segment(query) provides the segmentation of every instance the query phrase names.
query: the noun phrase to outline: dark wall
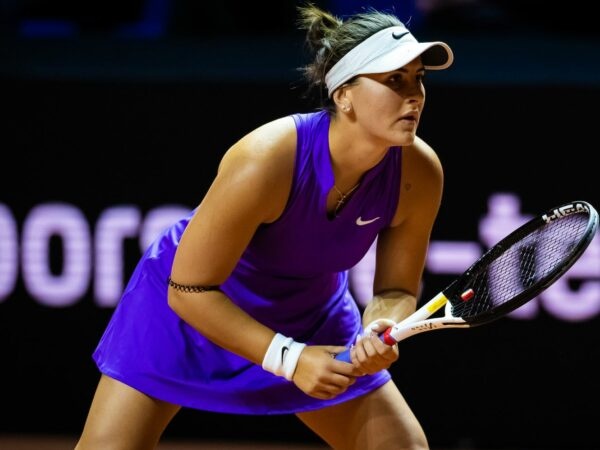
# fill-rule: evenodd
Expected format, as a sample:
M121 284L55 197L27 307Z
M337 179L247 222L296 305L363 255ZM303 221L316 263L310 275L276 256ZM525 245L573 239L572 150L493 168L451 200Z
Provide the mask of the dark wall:
M145 213L156 205L175 203L192 207L200 201L214 174L221 154L239 137L265 121L311 107L285 79L278 83L62 81L14 78L3 79L0 90L4 112L0 203L8 206L20 226L35 205L59 201L78 206L92 225L104 209L115 204L137 204ZM595 316L573 323L558 319L542 310L535 320L520 321L509 318L490 326L466 331L443 331L423 334L401 343L401 358L392 369L393 376L423 424L433 446L454 448L600 448L594 411L600 400L597 338L600 319ZM593 86L561 85L445 85L439 81L429 86L427 106L420 133L438 152L447 172L444 200L434 232L433 240L478 241L476 223L485 213L489 196L498 192L513 192L521 199L522 210L532 215L562 202L581 199L600 205L594 156L597 130L596 118L585 111L600 100L600 89ZM95 305L91 292L69 307L49 308L31 298L20 277L12 293L0 303L0 397L6 414L0 424L0 432L53 433L79 434L99 375L90 356L113 310ZM214 439L315 440L293 417L249 418L183 410L168 429L167 436ZM426 272L424 298L435 293L451 279ZM136 241L125 241L126 274L130 273L140 253ZM53 270L60 271L60 241L51 245ZM600 260L597 271L591 278L600 283Z

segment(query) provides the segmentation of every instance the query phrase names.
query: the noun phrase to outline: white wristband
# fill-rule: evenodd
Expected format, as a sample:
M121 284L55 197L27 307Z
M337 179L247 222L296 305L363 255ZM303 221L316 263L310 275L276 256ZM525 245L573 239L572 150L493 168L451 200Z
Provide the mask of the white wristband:
M296 342L291 338L284 336L280 333L276 333L265 354L262 364L263 369L276 375L285 377L287 380L291 381L295 372L298 360L306 344Z
M288 351L285 352L283 364L284 376L287 380L292 381L297 365L300 355L306 346L306 344L292 341Z

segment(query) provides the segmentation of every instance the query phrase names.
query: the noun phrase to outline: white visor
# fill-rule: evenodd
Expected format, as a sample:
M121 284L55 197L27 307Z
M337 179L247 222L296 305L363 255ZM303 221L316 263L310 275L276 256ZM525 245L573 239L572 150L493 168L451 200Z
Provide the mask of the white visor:
M349 80L358 75L372 73L383 73L401 68L419 56L421 56L424 67L429 70L441 70L450 66L453 61L453 53L451 49L446 43L437 41L433 42L418 42L410 32L403 26L394 26L382 30L369 37L345 54L329 71L325 76L325 80L330 98L336 89Z

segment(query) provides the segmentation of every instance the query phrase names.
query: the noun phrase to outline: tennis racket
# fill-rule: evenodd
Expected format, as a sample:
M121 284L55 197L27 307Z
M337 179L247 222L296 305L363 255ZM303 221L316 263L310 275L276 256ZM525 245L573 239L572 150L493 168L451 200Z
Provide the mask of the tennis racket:
M415 312L380 335L383 342L391 345L416 334L428 331L450 328L467 328L486 324L501 318L534 298L564 274L580 257L593 239L597 229L599 220L597 211L586 201L574 201L556 207L532 219L512 232L488 250L460 276ZM340 360L350 362L350 349L335 356ZM430 317L444 306L443 317Z

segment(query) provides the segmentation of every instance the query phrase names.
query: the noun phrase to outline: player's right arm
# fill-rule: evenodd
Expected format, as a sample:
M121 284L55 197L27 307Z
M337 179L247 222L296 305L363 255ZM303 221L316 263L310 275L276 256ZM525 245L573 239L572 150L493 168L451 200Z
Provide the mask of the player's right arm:
M264 125L243 138L228 150L219 167L218 173L183 234L174 258L171 279L177 284L189 286L218 286L227 279L259 226L276 220L284 210L290 192L295 159L296 135L295 126L291 118L284 118ZM257 364L261 365L275 332L248 315L219 290L211 290L199 293L188 292L170 287L168 291L169 305L181 318L216 344ZM340 352L343 348L306 347L301 357L303 361L297 367L298 379L293 380L309 395L326 398L345 389L353 380L350 376L355 370L352 366L332 359L328 352Z

